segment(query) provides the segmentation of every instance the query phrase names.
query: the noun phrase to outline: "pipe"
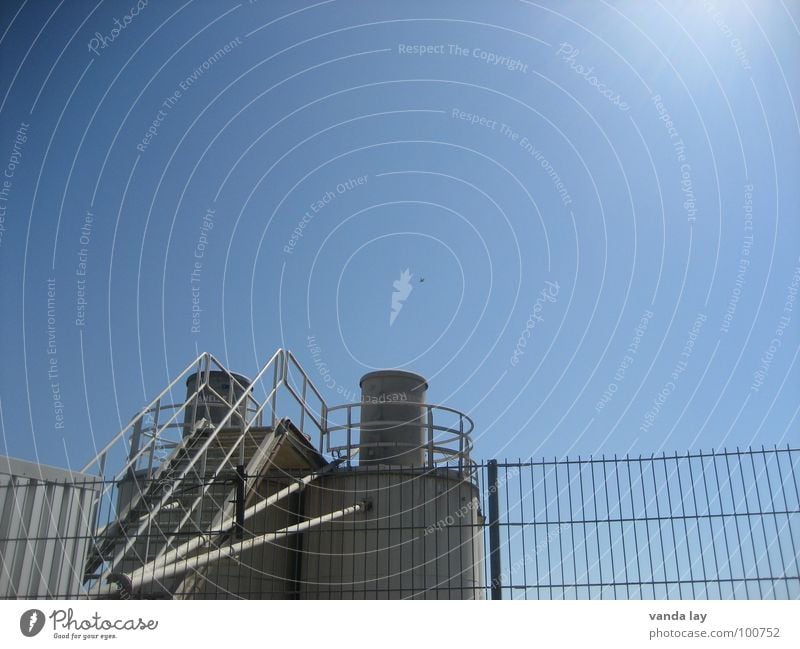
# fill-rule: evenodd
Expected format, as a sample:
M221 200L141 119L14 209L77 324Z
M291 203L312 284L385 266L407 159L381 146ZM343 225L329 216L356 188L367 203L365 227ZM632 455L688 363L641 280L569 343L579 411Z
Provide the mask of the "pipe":
M161 568L149 567L145 570L139 569L127 577L137 588L157 580L172 578L191 569L198 569L216 561L227 558L234 558L243 552L317 526L369 508L369 501L363 500L353 505L331 513L269 533L206 552L186 559L163 565Z
M202 533L144 565L130 573L129 578L134 581L138 580L141 576L154 569L154 565L157 561L165 565L172 564L188 553L193 551L209 540L208 535ZM326 472L320 472L306 476L245 510L244 514L245 520L291 494L303 488L312 481ZM229 529L235 521L235 517L228 517L220 524L219 529ZM104 588L100 582L90 590L97 595L103 594Z

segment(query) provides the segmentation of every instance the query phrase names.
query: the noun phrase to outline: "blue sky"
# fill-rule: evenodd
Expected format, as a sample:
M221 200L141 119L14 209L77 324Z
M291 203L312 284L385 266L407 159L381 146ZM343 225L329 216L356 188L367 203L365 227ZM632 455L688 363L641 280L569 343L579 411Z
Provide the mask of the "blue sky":
M277 347L289 347L322 386L307 339L312 335L338 387L357 395L359 376L375 368L400 367L429 377L429 400L461 409L474 418L477 458L642 453L798 442L800 312L794 301L800 279L798 208L798 8L791 3L699 2L317 2L131 2L5 3L0 11L0 67L4 81L0 112L0 163L11 175L0 199L2 453L62 466L82 464L92 456L91 438L108 440L201 350L210 350L236 371L252 375ZM413 288L390 325L393 283L408 268ZM342 400L335 388L322 388L331 405ZM202 309L193 331L192 296Z

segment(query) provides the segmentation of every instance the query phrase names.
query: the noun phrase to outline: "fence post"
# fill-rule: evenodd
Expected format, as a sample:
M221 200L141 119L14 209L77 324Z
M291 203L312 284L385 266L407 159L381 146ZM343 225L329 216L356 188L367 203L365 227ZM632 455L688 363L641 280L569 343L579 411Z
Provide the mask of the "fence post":
M237 476L236 481L235 519L236 538L242 539L244 530L245 516L246 480L245 465L241 464L236 467L236 472Z
M491 600L502 600L502 572L500 548L499 503L499 494L498 465L496 460L490 460L487 465L489 489L489 534L490 556L491 596Z

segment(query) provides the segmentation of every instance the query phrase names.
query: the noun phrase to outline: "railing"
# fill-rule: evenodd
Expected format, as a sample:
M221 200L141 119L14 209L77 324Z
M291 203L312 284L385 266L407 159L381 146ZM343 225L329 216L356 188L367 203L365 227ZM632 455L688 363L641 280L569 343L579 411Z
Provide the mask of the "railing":
M134 475L138 481L154 479L163 467L180 451L188 437L186 428L193 428L198 422L198 406L213 397L223 406L228 405L233 412L244 401L243 409L249 421L248 429L253 425L261 425L263 409L251 395L256 383L244 387L213 355L206 352L201 354L190 364L157 396L99 451L94 458L81 469L81 473L96 473L107 485L99 495L97 509L98 517L104 507L111 511L117 504L109 497L110 485ZM218 393L210 383L211 371L224 372L230 380L230 393L224 396ZM195 383L195 390L186 396L184 403L170 403L174 389L185 391L185 383L192 373L200 378ZM234 384L243 392L243 398L233 407ZM140 493L130 503L131 508L142 499ZM122 467L107 474L109 464ZM275 414L273 409L272 416L274 422Z
M129 468L136 472L147 471L142 475L150 477L161 464L169 459L175 448L181 445L183 438L191 432L191 428L203 420L193 413L188 422L179 422L169 415L185 408L185 403L159 404L142 412L144 416L138 419L134 425L130 441L130 456L138 459ZM212 407L231 406L231 395L226 399L218 399L219 394L208 384L200 387L201 393L197 399L200 405ZM258 402L250 397L245 406L246 419L250 419L256 414L254 426L262 426L263 412L259 411ZM160 426L158 422L166 419L171 422ZM197 403L187 409L198 411ZM139 453L143 442L145 446L145 453Z
M322 437L327 407L319 392L289 352L279 349L260 369L249 385L245 386L211 354L203 353L188 366L83 468L82 472L97 471L108 484L99 496L98 519L102 508L115 511L115 504L109 496L110 487L133 474L138 482L158 484L164 472L193 439L194 428L201 425L209 433L171 474L146 507L148 513L138 520L138 527L104 570L103 577L123 558L153 519L170 501L188 475L197 475L196 465L201 461L202 473L216 475L228 465L237 448L244 452L243 442L252 428L262 426L266 409L274 428L277 418L279 391L299 406L302 426L307 420L317 426ZM239 431L238 439L228 443L227 451L216 466L206 466L206 451L225 427ZM164 403L171 391L193 372L199 377L192 392L182 404ZM218 422L203 422L198 417L199 406L210 405L228 409ZM224 372L229 379L230 390L228 395L221 395L210 382L211 371ZM116 513L118 520L123 520L142 503L147 495L140 488L124 510ZM207 485L202 488L186 511L177 528L187 523L209 490ZM309 391L319 399L319 412L311 409L305 399ZM110 459L121 462L122 468L106 477L106 469ZM259 401L252 395L257 389L264 395ZM182 431L180 438L176 439L176 430ZM237 396L234 384L241 393Z
M311 422L315 427L320 444L319 448L322 449L322 441L327 431L327 413L329 409L323 397L301 366L292 352L285 350L285 359L284 384L289 393L301 407L298 428L305 433L306 429L306 421ZM315 397L316 410L311 408L309 392Z
M475 425L469 416L446 406L408 402L409 409L419 410L420 415L406 420L363 421L363 407L374 405L369 402L338 405L327 409L327 424L321 444L322 450L335 456L347 457L347 466L357 453L363 463L368 455L368 449L393 449L398 456L409 451L423 450L424 466L429 468L450 467L472 474L474 465L469 458L472 448L471 433ZM379 430L389 430L393 428L419 428L424 432L419 436L424 442L383 441L365 440L364 433Z
M168 431L176 425L179 416L186 410L189 400L174 410L173 414L165 421L159 422L157 418L162 410L162 400L166 399L178 385L192 373L200 374L210 366L211 354L203 353L194 360L156 397L120 431L81 469L82 473L96 473L102 478L121 478L130 469L144 458L168 437ZM150 429L149 442L132 451L137 428L141 431L144 426ZM117 456L122 457L123 467L107 477L106 472L109 459L120 461ZM142 426L147 416L157 417L153 424ZM205 386L202 382L192 396L197 397Z
M266 409L270 425L274 426L277 420L279 390L282 386L299 409L299 428L304 431L306 424L313 425L321 440L324 433L327 406L319 391L290 352L279 349L258 372L255 379L248 385L244 385L210 353L204 352L193 361L156 397L143 409L82 468L80 472L95 474L110 482L124 478L132 470L148 469L143 478L151 479L158 469L182 444L184 439L192 432L191 427L201 423L199 406L225 407L229 411L224 423L249 429L264 424ZM172 392L178 385L182 391L187 378L194 373L201 377L192 393L187 395L184 402L173 402ZM211 372L224 372L232 383L227 395L220 394L210 382ZM309 401L309 394L317 398L313 408ZM260 402L254 395L259 390L264 396ZM235 385L242 394L242 398L236 398ZM109 465L115 464L118 468L108 473ZM244 412L243 418L237 411Z

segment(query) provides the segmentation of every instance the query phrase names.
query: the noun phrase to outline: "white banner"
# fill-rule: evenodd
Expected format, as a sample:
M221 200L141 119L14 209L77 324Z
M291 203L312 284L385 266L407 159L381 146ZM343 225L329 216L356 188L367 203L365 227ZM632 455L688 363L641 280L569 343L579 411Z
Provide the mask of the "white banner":
M800 602L710 601L499 602L213 601L196 602L148 601L0 601L0 636L5 647L94 646L149 648L170 646L225 647L293 647L304 646L407 647L423 643L464 641L471 647L493 648L513 644L525 647L642 647L647 646L800 647Z

